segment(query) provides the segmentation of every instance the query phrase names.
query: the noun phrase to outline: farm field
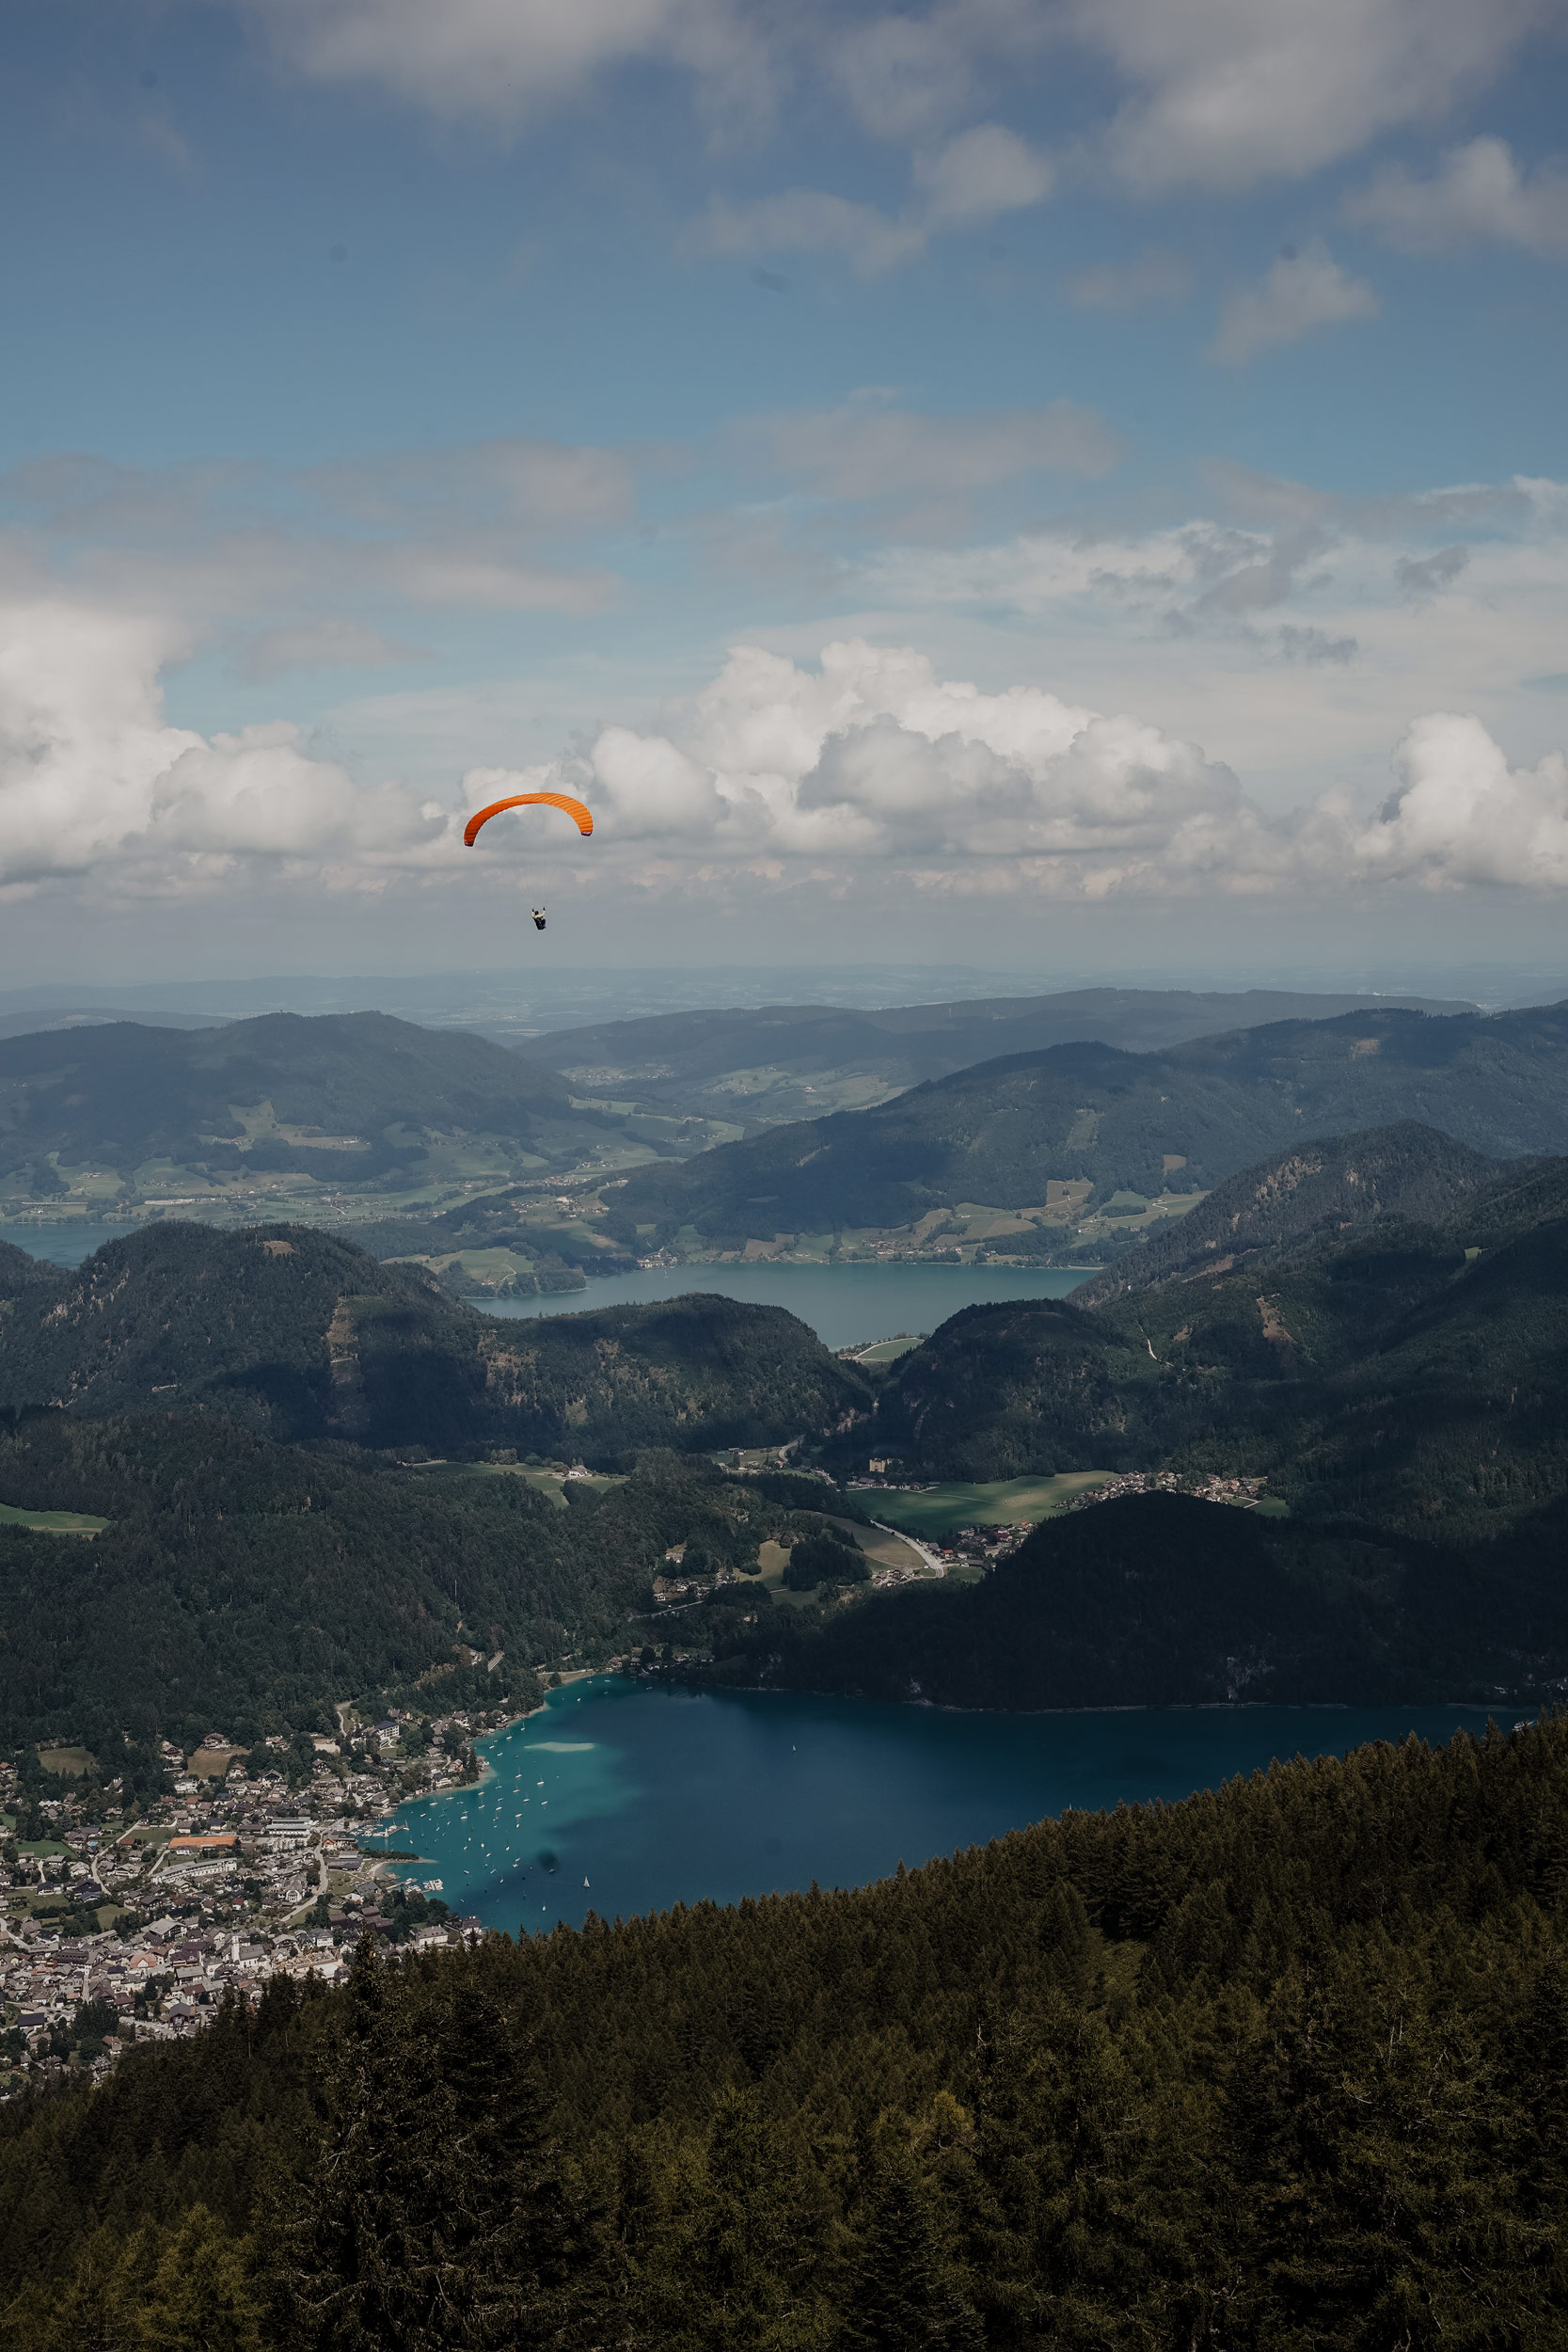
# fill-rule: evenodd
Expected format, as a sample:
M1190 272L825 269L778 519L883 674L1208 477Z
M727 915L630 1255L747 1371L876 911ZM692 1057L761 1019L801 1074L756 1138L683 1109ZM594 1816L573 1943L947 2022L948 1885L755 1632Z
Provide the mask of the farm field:
M1080 1492L1109 1478L1110 1472L1082 1471L1044 1478L1031 1477L989 1484L946 1483L917 1493L894 1489L863 1498L877 1518L927 1540L947 1535L965 1525L1004 1525L1026 1520L1036 1522L1059 1515Z
M869 1527L827 1514L827 1524L847 1542L859 1547L875 1568L896 1566L911 1570L923 1579L934 1573L910 1546L885 1529ZM760 1545L761 1581L777 1603L786 1606L806 1607L815 1603L815 1595L793 1593L782 1582L790 1549L770 1539Z
M22 1507L0 1504L0 1526L17 1526L36 1532L95 1535L110 1524L107 1518L91 1515L63 1511L29 1511Z
M856 1353L856 1360L863 1364L886 1364L895 1361L919 1345L929 1334L903 1334L878 1343Z

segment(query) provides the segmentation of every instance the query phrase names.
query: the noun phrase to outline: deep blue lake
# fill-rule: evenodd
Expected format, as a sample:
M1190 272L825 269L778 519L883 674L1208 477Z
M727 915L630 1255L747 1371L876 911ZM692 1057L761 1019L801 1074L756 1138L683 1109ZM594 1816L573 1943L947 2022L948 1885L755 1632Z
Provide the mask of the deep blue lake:
M411 1801L391 1817L393 1844L427 1858L398 1872L413 1885L437 1879L450 1908L512 1932L582 1922L591 1908L605 1918L811 1885L856 1885L1066 1810L1181 1797L1296 1754L1320 1755L1414 1731L1433 1743L1485 1725L1486 1710L1457 1706L1400 1708L1224 1708L1003 1716L774 1693L704 1693L601 1677L553 1692L546 1709L481 1742L487 1775L478 1787Z

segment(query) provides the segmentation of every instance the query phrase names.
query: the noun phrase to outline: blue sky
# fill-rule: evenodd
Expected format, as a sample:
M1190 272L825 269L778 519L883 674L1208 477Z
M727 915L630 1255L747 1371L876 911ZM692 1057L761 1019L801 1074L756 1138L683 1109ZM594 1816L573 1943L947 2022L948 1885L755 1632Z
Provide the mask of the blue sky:
M0 157L10 361L0 425L0 958L5 978L174 977L237 956L255 969L389 969L515 961L522 901L548 890L562 961L730 961L897 953L934 925L945 958L1038 970L1053 941L1074 966L1361 954L1537 954L1555 941L1568 870L1568 524L1564 11L1530 1L970 0L937 8L754 7L742 0L17 0L0 35ZM457 834L475 795L546 782L584 791L601 818L588 848L528 825L467 854Z

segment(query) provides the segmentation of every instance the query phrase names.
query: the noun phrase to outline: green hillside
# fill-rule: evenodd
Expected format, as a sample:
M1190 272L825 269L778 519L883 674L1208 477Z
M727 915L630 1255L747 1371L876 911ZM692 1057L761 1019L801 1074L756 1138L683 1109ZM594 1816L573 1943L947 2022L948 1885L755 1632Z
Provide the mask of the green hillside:
M594 1092L608 1088L711 1116L742 1118L752 1124L817 1117L826 1111L864 1106L979 1061L1073 1041L1093 1041L1135 1052L1157 1051L1194 1038L1290 1019L1321 1020L1365 1007L1408 1006L1435 1013L1469 1009L1458 1003L1252 990L1231 993L1097 988L1030 997L1016 996L865 1009L827 1005L782 1005L663 1013L575 1028L529 1041L529 1055Z
M531 1668L578 1648L618 1649L673 1545L721 1567L754 1566L761 1543L821 1529L821 1509L845 1505L821 1481L734 1480L702 1459L646 1450L628 1477L599 1493L570 1486L564 1509L521 1475L404 1469L354 1449L280 1446L208 1414L94 1420L44 1412L0 1422L0 1501L40 1518L52 1511L96 1514L106 1522L89 1544L0 1525L0 1750L67 1737L107 1754L126 1728L141 1739L174 1736L190 1749L215 1724L243 1745L275 1729L330 1728L336 1701L390 1695L418 1683L422 1705L526 1705L536 1693ZM479 1650L494 1668L465 1666L459 1650Z
M1075 1305L1091 1308L1169 1282L1258 1263L1321 1235L1332 1244L1350 1230L1389 1217L1439 1222L1489 1189L1500 1176L1497 1162L1418 1121L1405 1121L1390 1127L1302 1143L1236 1175L1215 1188L1180 1221L1155 1232L1073 1294Z
M1197 2344L1223 2352L1411 2352L1557 2345L1568 2322L1568 1941L1562 1898L1568 1729L1561 1718L1433 1751L1417 1740L1288 1764L1177 1804L1069 1815L861 1890L796 1894L483 1945L391 1969L364 1947L342 1991L274 1980L254 2017L231 2009L196 2040L128 2053L103 2088L11 2103L0 2115L0 2327L8 2352L119 2343L319 2352L351 2347L647 2346L650 2352L1146 2352Z
M105 1245L72 1274L47 1267L12 1249L0 1262L0 1406L49 1405L93 1416L141 1410L213 1410L281 1440L336 1438L367 1445L467 1454L499 1444L625 1468L642 1445L701 1449L777 1444L842 1425L870 1403L866 1375L830 1353L804 1324L782 1309L742 1304L710 1294L525 1324L499 1324L453 1300L424 1272L374 1260L352 1244L305 1226L264 1226L230 1232L171 1220Z
M0 1039L0 1197L130 1203L192 1192L215 1209L237 1208L283 1182L345 1195L404 1194L472 1181L626 1165L707 1141L710 1129L576 1101L561 1076L466 1030L433 1031L374 1011L309 1017L282 1012L191 1032L126 1023Z
M1142 1494L1100 1503L1046 1523L976 1584L921 1584L814 1619L793 1617L716 1633L715 1680L963 1707L1021 1709L1230 1703L1363 1704L1461 1699L1530 1704L1568 1680L1568 1592L1557 1559L1568 1520L1561 1509L1524 1541L1458 1556L1365 1529L1321 1532L1176 1494Z
M0 1406L58 1405L83 1414L208 1407L284 1439L333 1434L385 1445L407 1441L444 1446L482 1433L485 1382L481 1344L488 1327L416 1271L380 1264L351 1245L303 1226L261 1226L233 1233L170 1220L108 1243L71 1274L52 1269L49 1288L24 1287L12 1301L0 1357Z
M794 1436L844 1430L869 1412L870 1387L860 1368L829 1353L807 1326L783 1309L747 1306L705 1291L652 1306L615 1308L490 1327L484 1340L490 1425L535 1451L578 1454L593 1467L624 1468L644 1445L692 1450L775 1443Z
M1377 1009L1323 1022L1284 1022L1137 1056L1085 1042L980 1064L869 1109L772 1129L681 1164L638 1169L604 1194L613 1232L642 1249L687 1236L693 1247L741 1248L747 1239L873 1228L899 1230L966 1201L1047 1212L1038 1241L1068 1245L1085 1200L1132 1214L1166 1191L1208 1190L1256 1162L1311 1139L1416 1120L1473 1151L1503 1158L1568 1149L1568 1005L1485 1017ZM1089 1187L1071 1201L1051 1195L1066 1184Z
M1196 1272L1148 1248L1117 1270L1090 1293L1091 1301L1010 1301L964 1309L894 1367L879 1391L875 1444L924 1476L990 1480L1072 1470L1182 1468L1259 1475L1299 1513L1353 1515L1387 1530L1470 1545L1568 1493L1568 1452L1560 1408L1562 1365L1568 1345L1568 1162L1486 1179L1440 1224L1386 1216L1342 1235L1331 1216L1297 1243L1239 1264L1209 1251ZM1271 1165L1241 1181L1249 1196L1278 1173Z

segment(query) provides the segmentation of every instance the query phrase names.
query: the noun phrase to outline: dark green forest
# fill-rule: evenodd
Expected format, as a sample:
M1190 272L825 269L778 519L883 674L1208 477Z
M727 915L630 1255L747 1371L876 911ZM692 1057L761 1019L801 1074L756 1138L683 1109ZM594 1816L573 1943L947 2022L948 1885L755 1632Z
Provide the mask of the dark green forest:
M1166 1467L1259 1474L1299 1514L1354 1516L1389 1530L1455 1541L1483 1540L1568 1492L1561 1405L1563 1352L1568 1345L1568 1164L1559 1160L1490 1179L1440 1223L1385 1216L1344 1235L1331 1217L1294 1246L1246 1252L1246 1263L1169 1272L1165 1242L1146 1245L1087 1295L1102 1302L1027 1301L967 1308L898 1362L879 1394L876 1442L917 1461L925 1474L987 1479L1043 1470Z
M215 1726L245 1745L275 1730L331 1728L335 1701L418 1688L427 1703L528 1706L539 1697L533 1668L589 1644L603 1653L633 1638L629 1618L652 1607L652 1581L672 1544L697 1545L715 1570L754 1566L762 1541L821 1530L825 1507L842 1516L847 1502L820 1481L783 1481L795 1494L724 1474L705 1459L645 1449L632 1476L602 1496L575 1488L567 1509L504 1467L454 1472L392 1466L352 1447L286 1448L207 1416L86 1420L53 1412L0 1422L0 1500L103 1515L111 1524L92 1540L0 1528L0 1748L66 1738L106 1752L127 1731L137 1740L174 1736L190 1748ZM462 1651L500 1657L493 1671L465 1669Z
M273 1983L253 2016L232 2008L193 2042L130 2052L103 2089L56 2090L0 2109L0 2343L10 2352L220 2345L228 2352L431 2352L539 2345L708 2352L1120 2352L1200 2344L1221 2352L1494 2352L1560 2344L1568 2322L1568 1728L1562 1717L1434 1750L1416 1740L1275 1769L1178 1804L1067 1816L872 1886L673 1912L390 1965L365 1947L342 1992Z
M640 1168L606 1193L610 1231L646 1249L690 1227L710 1247L741 1247L749 1237L908 1225L930 1210L970 1200L1014 1208L1043 1204L1049 1180L1088 1180L1095 1203L1123 1188L1151 1199L1164 1191L1173 1159L1181 1189L1209 1189L1259 1160L1307 1140L1413 1120L1435 1127L1469 1150L1502 1159L1568 1150L1568 1006L1487 1016L1371 1009L1320 1022L1285 1021L1137 1055L1096 1043L1069 1043L986 1062L918 1087L878 1107L776 1127L681 1164Z
M134 1190L136 1171L149 1162L168 1161L217 1181L245 1172L289 1172L362 1187L391 1179L407 1183L435 1136L475 1135L516 1143L545 1161L569 1162L623 1127L613 1115L573 1105L570 1089L557 1074L466 1030L433 1031L377 1012L341 1015L270 1014L215 1028L178 1030L122 1022L0 1040L0 1178L13 1184L31 1172L34 1190L45 1194L63 1188L51 1165L115 1169ZM240 1113L257 1113L253 1135Z
M484 1346L490 1425L542 1452L568 1452L604 1469L628 1469L643 1445L673 1446L689 1450L777 1443L805 1433L841 1434L870 1412L871 1386L860 1367L830 1354L808 1326L784 1309L744 1305L710 1293L693 1293L655 1306L612 1308L490 1327Z
M1074 1304L1089 1308L1167 1283L1257 1263L1316 1240L1336 1247L1347 1231L1381 1220L1440 1222L1462 1211L1469 1219L1491 1191L1514 1197L1523 1175L1519 1164L1504 1167L1419 1121L1405 1121L1385 1128L1298 1144L1227 1179L1181 1217L1149 1232L1137 1245L1074 1291Z
M0 1406L55 1405L96 1415L149 1408L213 1410L282 1440L342 1438L367 1445L470 1454L498 1443L585 1459L601 1468L629 1468L639 1447L772 1445L841 1424L869 1405L867 1381L788 1311L697 1294L664 1303L502 1325L453 1299L422 1269L380 1263L352 1243L305 1226L276 1224L229 1232L173 1220L106 1244L71 1274L6 1248L0 1257Z
M1096 1504L1044 1524L975 1583L923 1583L811 1615L774 1611L756 1626L719 1625L711 1636L716 1659L703 1677L721 1686L784 1687L969 1708L1039 1709L1208 1704L1537 1703L1568 1688L1568 1591L1561 1571L1568 1507L1560 1506L1511 1539L1459 1551L1348 1523L1327 1528L1274 1519L1179 1494L1147 1493Z

